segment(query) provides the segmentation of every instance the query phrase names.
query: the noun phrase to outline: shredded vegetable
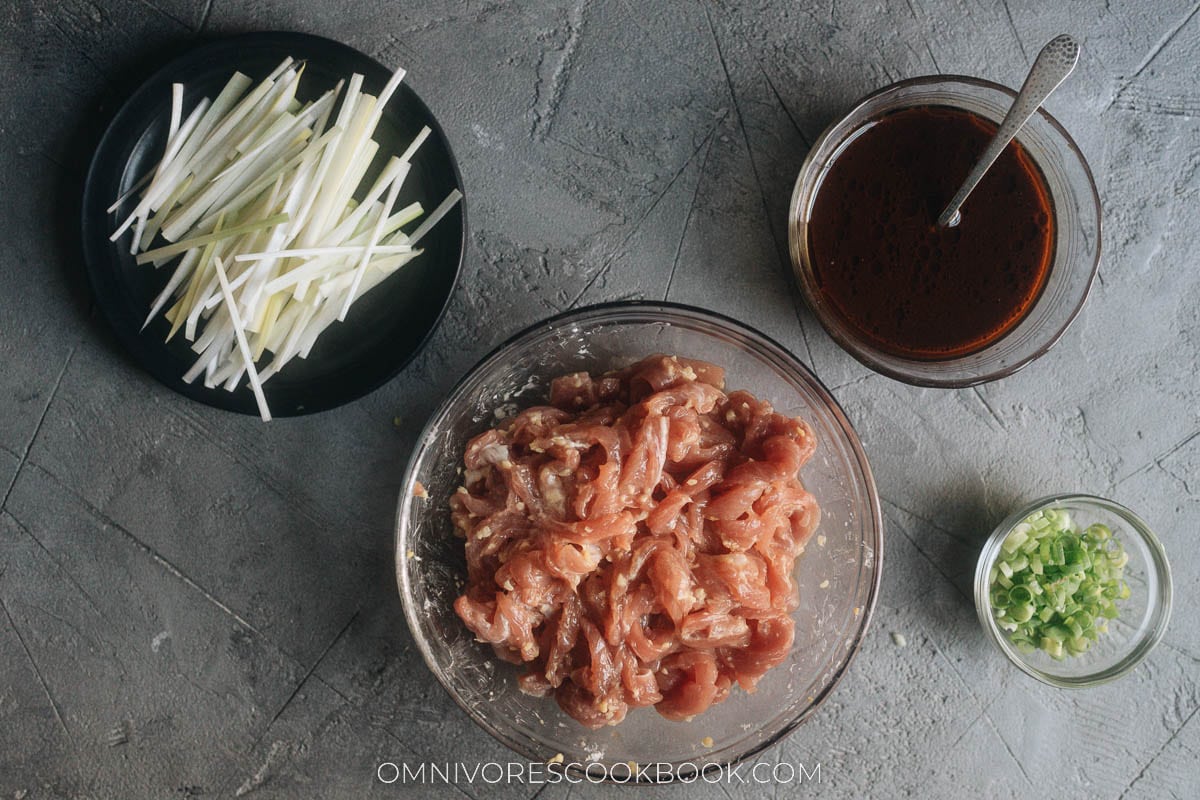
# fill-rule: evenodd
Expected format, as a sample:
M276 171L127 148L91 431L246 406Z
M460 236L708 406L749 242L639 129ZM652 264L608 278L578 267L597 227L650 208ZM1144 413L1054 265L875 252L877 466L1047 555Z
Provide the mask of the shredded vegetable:
M189 383L202 376L206 386L234 390L247 381L264 420L272 418L261 386L296 357L306 358L324 329L345 318L356 301L422 252L416 244L462 197L455 189L409 234L402 229L426 215L419 201L393 212L415 157L431 132L426 126L373 176L368 174L380 145L373 138L383 110L405 75L402 69L393 74L378 97L362 92L363 76L356 74L309 103L298 99L305 65L287 58L259 84L236 72L215 99L202 98L186 113L184 86L173 84L163 158L108 210L114 213L137 200L112 233L114 243L127 234L137 264L159 268L174 263L173 272L151 307L146 326L161 314L171 323L167 339L183 334L197 358L182 378Z
M1051 508L1036 512L1014 527L1001 544L999 555L989 574L990 602L995 620L1016 647L1026 654L1040 649L1056 660L1085 653L1108 629L1108 622L1119 617L1118 602L1130 597L1130 590L1122 575L1129 556L1107 526L1096 523L1081 531L1067 510Z

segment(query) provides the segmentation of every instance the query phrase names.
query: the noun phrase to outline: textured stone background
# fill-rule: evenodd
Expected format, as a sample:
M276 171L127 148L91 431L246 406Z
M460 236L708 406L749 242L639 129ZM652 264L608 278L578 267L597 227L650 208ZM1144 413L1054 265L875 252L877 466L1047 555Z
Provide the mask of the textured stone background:
M1199 773L1200 559L1194 546L1200 502L1200 289L1196 205L1200 179L1200 6L1191 1L1046 3L943 0L718 3L609 0L529 4L363 0L5 0L0 6L0 497L0 797L156 798L245 794L258 797L533 796L538 787L383 787L372 780L378 761L509 758L452 704L411 648L392 581L391 518L401 470L418 427L450 383L497 341L536 319L574 305L625 297L668 298L716 309L761 327L807 360L847 407L873 459L888 521L886 573L874 629L839 690L812 720L763 759L822 764L823 783L784 792L839 797L935 796L1194 797ZM258 28L321 32L409 70L412 84L444 123L464 172L474 225L462 283L432 345L403 375L370 397L332 413L268 425L182 401L130 366L89 308L75 238L80 176L106 117L149 67L198 39ZM1104 197L1106 236L1102 275L1084 312L1055 351L1012 378L973 391L920 391L872 374L838 349L791 294L783 258L785 203L810 141L858 96L898 78L949 71L1017 84L1041 43L1064 30L1079 36L1085 52L1075 76L1049 103L1087 151ZM1104 493L1139 510L1159 531L1175 566L1177 610L1165 641L1133 675L1110 687L1068 694L1027 680L984 641L968 595L979 540L1023 498L1063 489ZM653 797L722 797L722 786L649 789Z

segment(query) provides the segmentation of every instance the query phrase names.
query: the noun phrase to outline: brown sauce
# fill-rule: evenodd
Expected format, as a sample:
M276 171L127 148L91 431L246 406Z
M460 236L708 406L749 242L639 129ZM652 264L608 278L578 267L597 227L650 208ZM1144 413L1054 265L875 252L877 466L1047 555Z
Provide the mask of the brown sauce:
M993 135L996 124L964 110L941 107L920 107L894 112L859 133L841 150L816 193L809 230L809 246L815 279L821 295L856 333L883 351L908 358L935 360L965 355L987 347L1014 328L1034 304L1044 286L1054 256L1054 221L1051 199L1043 177L1027 151L1016 140L1007 147L963 205L958 226L942 228L935 221Z

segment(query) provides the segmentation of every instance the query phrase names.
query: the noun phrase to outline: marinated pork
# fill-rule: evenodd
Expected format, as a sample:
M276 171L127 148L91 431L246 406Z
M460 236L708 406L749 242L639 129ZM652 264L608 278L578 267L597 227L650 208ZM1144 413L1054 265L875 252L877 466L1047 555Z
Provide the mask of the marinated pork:
M724 371L713 364L657 354L622 370L595 377L583 372L554 379L548 405L529 408L472 440L464 453L464 480L450 501L454 528L464 538L469 577L454 609L479 640L490 643L501 658L526 667L519 684L526 693L553 696L566 713L591 729L619 723L631 707L650 706L669 719L687 720L727 698L734 683L751 692L763 674L786 659L795 635L790 614L799 604L793 566L819 521L819 507L798 476L817 444L805 422L785 416L744 391L724 392Z

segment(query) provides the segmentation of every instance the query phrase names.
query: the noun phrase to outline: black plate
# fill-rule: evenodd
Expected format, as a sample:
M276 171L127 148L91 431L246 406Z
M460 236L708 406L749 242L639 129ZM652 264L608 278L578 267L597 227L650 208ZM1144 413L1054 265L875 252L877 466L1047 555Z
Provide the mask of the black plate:
M286 56L307 61L299 99L313 99L356 72L364 75L363 90L378 95L392 72L374 59L346 45L316 36L281 31L242 35L205 44L169 63L138 89L116 115L100 142L85 183L82 216L83 252L96 303L134 359L163 384L188 397L216 407L257 415L255 400L245 381L235 392L204 388L202 377L189 386L181 378L197 358L182 335L165 344L169 325L160 314L144 331L140 330L153 300L169 279L174 262L160 269L136 265L130 253L131 232L114 243L108 238L137 202L133 197L111 214L106 209L156 163L163 153L170 108L170 86L174 81L185 85L184 117L202 96L214 98L236 70L260 81ZM442 317L460 273L466 234L465 210L462 201L421 240L425 252L357 301L344 323L335 323L320 336L308 359L294 359L263 387L274 416L290 416L330 409L359 398L391 379L417 354ZM396 207L420 200L428 213L462 182L446 136L426 106L403 82L385 109L375 135L381 147L368 175L375 175L387 158L402 151L425 124L434 131L416 154Z

